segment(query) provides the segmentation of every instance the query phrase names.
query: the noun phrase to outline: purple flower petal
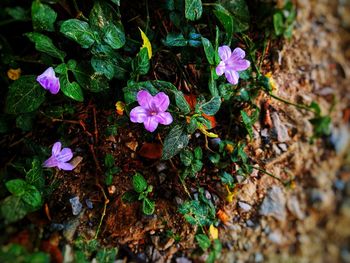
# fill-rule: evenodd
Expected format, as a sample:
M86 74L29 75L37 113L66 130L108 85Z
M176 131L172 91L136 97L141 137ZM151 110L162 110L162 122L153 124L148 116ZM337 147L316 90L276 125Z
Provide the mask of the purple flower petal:
M224 45L224 46L219 47L218 49L218 53L222 61L224 61L230 58L231 56L231 50L229 46Z
M239 58L243 59L245 56L245 51L238 47L239 48L235 48L232 53L232 57Z
M234 61L234 66L233 66L236 71L243 71L249 68L250 64L250 62L249 61L244 59L239 59L241 60Z
M136 106L138 107L133 108L130 113L130 120L135 123L142 123L146 120L147 116L147 110L145 109L141 106Z
M159 110L157 111L165 112L169 106L170 102L169 98L164 92L160 92L154 96L153 99L153 107L151 108L156 108Z
M155 131L158 125L158 122L156 117L154 116L150 116L146 118L144 122L145 129L151 132Z
M54 95L58 93L60 89L60 83L58 78L54 78L56 79L52 79L52 80L49 86L48 85L48 89L52 95L53 93Z
M226 70L225 72L225 76L228 82L234 85L236 85L238 83L239 75L236 71L232 70Z
M64 162L66 162L72 159L73 155L72 150L69 148L63 148L61 152L56 156L56 158L59 163Z
M52 151L52 155L56 156L57 155L58 155L61 150L61 148L62 146L60 142L56 142L53 146Z
M137 100L140 106L146 109L151 109L153 98L151 94L147 91L146 90L142 90L137 93Z
M59 80L55 75L54 69L51 67L50 67L47 69L40 75L36 79L43 88L50 91L50 93L55 94L56 94L59 92L60 88L60 84Z
M53 156L50 157L50 158L46 160L43 164L43 166L47 168L56 167L58 163L55 157Z
M157 114L156 117L157 120L160 124L167 125L171 124L173 121L172 115L168 112L161 112Z
M216 74L219 76L223 75L225 71L226 67L225 63L224 63L222 60L216 68Z
M72 164L68 163L60 162L62 163L58 163L57 167L60 169L69 171L74 169L74 166Z

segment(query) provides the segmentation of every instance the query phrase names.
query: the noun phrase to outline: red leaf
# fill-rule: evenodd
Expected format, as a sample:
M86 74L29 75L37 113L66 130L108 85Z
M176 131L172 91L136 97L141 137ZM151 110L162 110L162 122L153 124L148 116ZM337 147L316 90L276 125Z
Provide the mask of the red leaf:
M141 148L138 154L142 157L150 159L160 159L162 155L162 145L157 143L144 143Z

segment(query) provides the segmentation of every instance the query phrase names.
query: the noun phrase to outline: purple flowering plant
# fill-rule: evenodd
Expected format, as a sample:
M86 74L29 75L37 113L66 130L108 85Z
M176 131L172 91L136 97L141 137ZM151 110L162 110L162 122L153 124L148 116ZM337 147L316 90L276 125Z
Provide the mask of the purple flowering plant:
M58 93L60 89L60 85L59 78L56 77L54 69L51 67L49 67L40 75L36 78L37 82L45 89L47 90L52 94L56 94Z
M137 93L137 100L139 105L131 110L130 115L130 120L135 123L143 123L146 130L153 132L158 128L158 124L167 125L171 124L173 121L172 115L168 112L166 112L169 106L170 102L169 98L164 92L160 92L153 96L146 90L142 90Z
M63 148L62 150L62 146L61 142L57 142L53 145L52 149L52 153L51 157L46 160L43 164L44 167L49 168L56 167L61 170L65 170L69 171L74 169L73 165L67 162L72 159L73 155L72 150L69 148Z
M229 46L224 45L218 48L218 53L221 60L217 67L216 68L216 73L219 77L220 76L224 74L228 82L234 85L238 84L239 76L239 71L243 71L249 68L250 64L251 63L247 60L243 58L245 58L245 51L240 48L235 48L232 52Z

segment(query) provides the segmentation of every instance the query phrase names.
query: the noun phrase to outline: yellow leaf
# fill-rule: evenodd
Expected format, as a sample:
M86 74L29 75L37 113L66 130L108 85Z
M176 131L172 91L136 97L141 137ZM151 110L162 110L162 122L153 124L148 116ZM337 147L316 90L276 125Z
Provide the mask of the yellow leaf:
M218 239L218 229L212 225L210 225L209 229L210 237L212 240L217 239Z
M19 68L17 69L10 69L7 71L7 75L9 79L13 80L17 80L21 75L21 69Z
M139 28L143 42L143 44L141 48L141 49L145 47L147 48L148 54L149 59L151 59L152 55L152 47L150 42L146 34Z
M125 107L125 103L121 101L117 101L119 102L116 102L115 107L116 105L116 110L118 115L123 115Z
M278 91L278 87L275 81L272 77L272 73L270 72L268 72L265 76L268 78L269 82L270 85L273 91Z
M226 187L226 189L228 193L226 197L226 201L230 203L233 202L233 198L235 197L236 193L235 191L232 191L232 193L227 185L225 185Z
M198 123L198 129L205 135L211 138L218 138L218 135L214 133L210 132L207 131L204 125Z
M225 150L230 153L232 153L234 149L233 145L232 144L228 144L225 146Z

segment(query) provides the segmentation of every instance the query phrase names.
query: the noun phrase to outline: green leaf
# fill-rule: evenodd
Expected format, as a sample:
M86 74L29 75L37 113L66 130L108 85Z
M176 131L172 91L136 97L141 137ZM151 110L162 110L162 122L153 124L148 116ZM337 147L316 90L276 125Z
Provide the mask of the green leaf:
M115 159L114 159L113 155L108 153L109 154L106 154L104 161L105 165L107 168L111 168L113 167L115 163Z
M232 18L233 22L232 27L233 25L233 33L237 33L245 31L249 28L250 18L248 6L245 0L220 0L219 3L227 10L228 10Z
M275 33L278 36L282 35L284 31L285 28L284 27L283 14L279 12L273 15L273 21Z
M6 224L12 223L17 221L25 217L28 212L30 212L30 207L18 196L11 195L4 199L1 203L0 210L2 218L4 218Z
M100 92L108 89L109 88L108 79L103 75L99 73L94 71L89 63L81 63L75 68L77 69L72 70L73 73L79 85L92 92Z
M253 124L251 118L249 116L245 111L242 110L240 111L243 122L246 129L249 135L250 139L254 138L253 137L253 126L252 128Z
M27 172L26 173L26 182L38 188L36 189L43 189L45 184L45 180L43 176L43 170L41 161L37 158L34 158L32 161L32 168Z
M206 55L206 57L210 65L215 65L215 51L210 41L206 38L202 38L204 37L201 38L203 47Z
M310 121L313 126L314 130L314 136L317 137L321 137L325 135L327 136L330 135L331 131L331 120L330 116L320 116L312 119Z
M187 114L191 111L190 107L185 98L182 92L177 90L172 92L175 94L175 101L177 106L183 114Z
M233 34L233 20L232 16L228 10L226 10L223 6L219 5L215 5L215 10L213 11L215 15L223 26L228 36L232 36Z
M133 61L132 66L133 73L137 75L144 75L148 73L150 66L147 47L143 48L142 48Z
M21 129L23 131L28 131L32 130L33 124L33 120L35 117L35 115L31 113L25 113L27 114L22 114L17 116L16 121L16 127Z
M133 191L129 191L125 192L122 196L122 202L126 203L130 203L134 202L138 200L138 195Z
M94 5L90 13L89 20L90 24L93 28L98 30L103 39L108 45L114 49L118 49L124 46L126 40L123 26L119 18L119 16L111 5L103 1L95 1Z
M139 173L135 173L135 175L133 177L132 182L134 190L138 193L141 193L146 190L147 186L147 182L145 178L140 174Z
M203 156L203 153L201 147L197 146L199 147L197 147L194 149L194 153L195 159L201 160Z
M209 160L214 164L218 164L220 160L221 156L220 158L220 154L216 153L213 153L209 155Z
M163 41L164 45L171 47L173 46L176 47L180 47L187 46L188 42L184 37L182 33L170 33L165 37L167 38Z
M155 207L155 203L154 201L147 199L149 198L144 198L142 202L142 210L144 214L148 215L152 215L154 213Z
M215 68L212 68L210 73L210 77L208 85L209 89L210 92L213 97L217 96L219 95L219 91L216 84L216 75L217 77L215 70Z
M17 114L31 112L39 108L40 105L44 102L45 98L45 90L40 86L36 80L36 76L23 76L17 80L12 83L9 87L9 91L6 100L5 112L12 114Z
M91 65L95 71L96 73L105 75L110 81L114 76L115 74L115 65L111 59L105 58L104 59L96 57L93 57L91 60Z
M28 183L25 181L21 179L14 179L9 181L8 181L5 183L6 187L10 193L16 196L23 196L26 191L27 187L28 187Z
M186 0L185 3L185 17L190 20L193 21L197 20L201 17L202 13L202 4L201 0Z
M201 249L205 251L206 250L211 246L211 242L208 236L204 234L197 234L195 237L196 240L198 244L201 248Z
M68 38L72 40L73 40L79 44L84 48L88 48L94 44L96 39L94 33L87 22L81 21L77 19L70 19L65 21L61 24L60 31L62 33Z
M81 88L77 82L69 82L68 78L68 74L67 73L65 74L60 76L60 86L62 91L66 96L75 100L81 102L84 100L83 93Z
M96 262L107 263L113 263L116 261L116 257L118 252L118 248L100 248L97 253L95 259L96 257Z
M320 116L321 114L321 109L318 103L314 101L313 100L309 106L309 108L314 110L316 115L316 116Z
M186 166L190 166L194 158L194 157L191 151L187 149L186 149L180 152L180 159L182 163Z
M42 34L35 32L31 32L25 34L35 45L36 50L43 52L51 56L55 57L59 59L63 62L66 55L66 53L60 50L55 46L50 38Z
M42 204L42 199L41 194L37 189L35 186L31 185L28 184L25 192L21 197L23 201L35 209L40 207Z
M221 104L221 99L219 96L215 96L211 98L211 100L201 105L200 108L203 113L208 115L211 116L215 115L220 108Z
M105 34L103 40L114 49L118 49L124 46L126 40L125 37L124 29L121 23L117 23L119 24L112 24L108 26L105 30Z
M12 243L5 246L2 246L0 250L0 262L5 263L14 263L12 262L21 263L50 263L50 257L48 254L41 252L36 252L30 253L25 250L25 248L18 244L17 244Z
M220 174L221 182L226 185L227 185L231 188L232 188L234 184L234 180L231 174L228 173L224 171L225 172L223 172Z
M43 30L50 31L54 31L54 21L55 23L57 17L57 13L49 6L45 4L42 4L39 0L35 0L32 4L31 10L32 16L32 21L34 30L43 31Z
M193 172L196 173L200 171L201 171L201 170L203 166L203 164L201 160L196 159L192 164L192 168L191 166Z
M171 130L165 139L163 148L162 157L163 160L167 160L171 158L181 151L184 148L188 145L189 140L188 136L184 131L184 127L180 125L175 125Z
M9 15L14 19L20 21L25 21L30 20L29 15L29 14L28 10L22 7L18 6L14 7L11 7L5 8L5 12Z

